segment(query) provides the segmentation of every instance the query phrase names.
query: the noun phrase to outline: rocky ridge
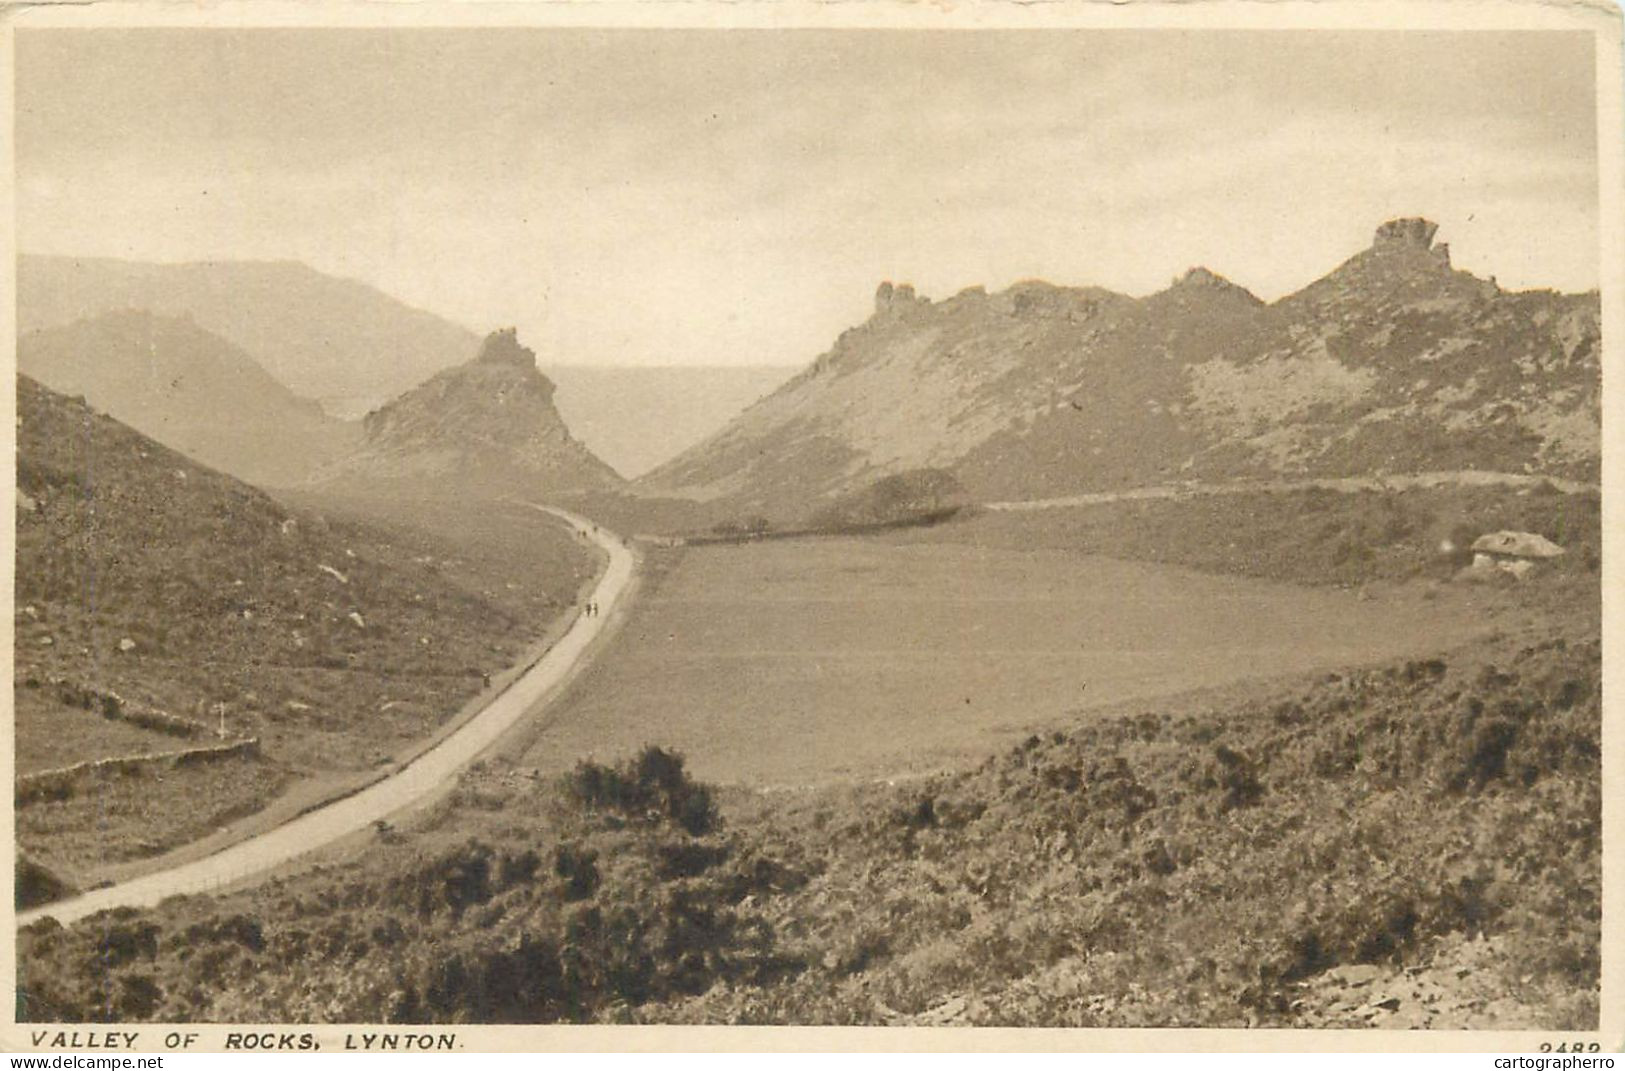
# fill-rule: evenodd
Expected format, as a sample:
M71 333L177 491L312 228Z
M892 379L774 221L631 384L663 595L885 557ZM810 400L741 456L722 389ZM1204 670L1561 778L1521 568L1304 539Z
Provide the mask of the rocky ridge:
M362 442L354 452L321 470L311 481L317 486L349 485L365 492L408 491L430 495L475 496L544 495L557 492L613 489L622 482L619 476L572 436L554 406L554 385L536 366L535 353L519 343L515 329L510 328L489 334L472 360L443 372L365 416Z
M1336 476L1465 469L1530 472L1592 481L1599 466L1600 313L1597 293L1512 292L1455 268L1433 222L1411 217L1381 224L1370 245L1306 288L1268 304L1208 268L1192 268L1165 290L1139 299L1107 290L1027 281L991 295L979 286L934 303L904 284L881 284L870 320L846 332L803 372L707 440L642 478L640 488L785 517L804 515L826 500L890 474L925 467L945 469L980 498L1044 497L1183 480L1284 476Z

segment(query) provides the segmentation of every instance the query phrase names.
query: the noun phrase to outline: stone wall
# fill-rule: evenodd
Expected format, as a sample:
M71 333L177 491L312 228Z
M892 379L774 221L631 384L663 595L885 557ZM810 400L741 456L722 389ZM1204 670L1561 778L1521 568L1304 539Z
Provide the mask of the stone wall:
M232 742L157 754L106 758L18 776L15 785L15 805L21 807L35 803L66 799L107 776L137 774L155 767L174 768L240 757L258 758L260 747L257 737Z

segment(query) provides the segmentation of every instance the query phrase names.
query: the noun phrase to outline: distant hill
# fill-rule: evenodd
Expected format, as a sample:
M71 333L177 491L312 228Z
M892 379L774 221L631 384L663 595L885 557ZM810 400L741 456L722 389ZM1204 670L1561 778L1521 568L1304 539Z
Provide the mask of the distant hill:
M499 498L517 495L544 496L564 492L613 490L622 484L622 478L571 435L553 404L554 384L536 368L535 353L519 344L513 328L490 334L471 361L440 373L365 416L363 440L353 452L321 470L310 482L325 489L351 489L360 494Z
M651 366L541 364L543 372L556 385L555 404L572 434L628 479L642 474L719 430L744 409L784 383L800 369L792 366ZM358 420L390 399L386 394L323 398L324 407L335 415Z
M329 418L314 401L297 397L239 348L184 317L161 316L142 310L124 310L26 334L18 342L18 369L54 390L84 397L91 405L196 460L257 485L278 486L296 483L358 441L361 428Z
M111 313L142 309L163 317L184 318L235 346L296 395L316 400L331 417L354 421L452 365L479 345L479 336L464 327L402 303L363 283L326 275L294 261L157 264L106 259L24 255L18 261L18 329L25 334ZM636 476L692 446L791 376L796 369L783 366L638 367L549 364L545 372L558 386L556 405L576 436L620 472ZM110 400L104 407L122 416Z
M107 259L24 255L18 261L18 322L21 333L61 325L114 310L136 308L171 316L189 315L200 327L224 338L249 354L282 384L303 397L391 396L416 385L476 346L477 336L465 328L401 302L361 282L327 275L295 261L230 261L175 264L142 263Z
M1025 282L993 295L977 287L934 303L905 286L881 285L872 318L842 334L829 352L713 436L644 476L636 486L648 494L688 496L743 515L802 518L833 498L895 473L927 467L950 472L974 498L1040 497L1180 480L1275 475L1351 475L1431 469L1491 469L1595 479L1600 461L1598 294L1512 293L1450 266L1447 246L1433 244L1434 224L1413 218L1383 224L1370 246L1306 289L1269 305L1205 268L1193 269L1164 291L1139 299L1106 290Z

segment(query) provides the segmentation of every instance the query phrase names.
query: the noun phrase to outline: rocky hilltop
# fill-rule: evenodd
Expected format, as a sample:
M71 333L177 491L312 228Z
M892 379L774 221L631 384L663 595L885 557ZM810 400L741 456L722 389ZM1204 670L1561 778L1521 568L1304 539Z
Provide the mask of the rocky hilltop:
M343 485L362 493L497 497L614 489L623 480L570 434L554 405L554 385L536 366L536 353L518 343L516 331L512 327L489 334L471 361L440 373L364 417L362 442L355 451L319 472L312 483L322 486Z
M18 369L54 390L84 397L88 403L139 431L211 467L260 486L284 486L297 483L351 447L359 437L359 427L329 418L316 402L293 394L239 347L197 325L189 316L172 317L128 309L22 335L18 342Z
M1379 226L1369 247L1302 290L1269 304L1207 268L1192 268L1164 290L1146 297L1027 281L991 295L978 286L936 303L889 281L878 288L873 315L778 391L751 407L721 432L644 477L640 488L783 517L805 516L829 499L898 472L927 467L949 471L976 499L1042 497L1184 480L1484 469L1596 479L1599 462L1599 301L1597 293L1513 292L1454 268L1431 220L1397 219Z

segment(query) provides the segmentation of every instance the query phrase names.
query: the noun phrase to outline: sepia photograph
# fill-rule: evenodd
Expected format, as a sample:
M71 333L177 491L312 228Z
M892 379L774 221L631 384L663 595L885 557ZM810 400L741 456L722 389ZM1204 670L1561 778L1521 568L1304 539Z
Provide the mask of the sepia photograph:
M977 1039L987 1027L1076 1029L1043 1044L1090 1047L1092 1031L1182 1027L1183 1045L1351 1044L1345 1031L1448 1048L1517 1032L1522 1051L1617 1051L1620 992L1605 998L1604 815L1620 792L1618 756L1604 749L1604 428L1604 327L1620 330L1619 11L1507 2L1365 23L1315 14L1223 19L1224 5L858 5L835 11L698 4L262 9L260 19L142 6L8 12L15 372L12 670L12 1051L251 1051L482 1051L556 1043L485 1026L917 1028L897 1037Z

